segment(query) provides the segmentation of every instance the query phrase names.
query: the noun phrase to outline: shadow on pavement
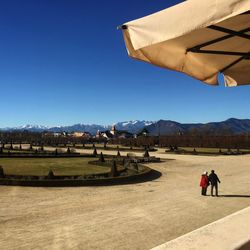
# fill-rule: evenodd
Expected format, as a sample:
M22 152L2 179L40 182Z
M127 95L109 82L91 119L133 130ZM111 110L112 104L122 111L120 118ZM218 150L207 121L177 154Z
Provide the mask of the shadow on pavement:
M140 176L136 178L132 178L127 180L121 181L120 183L116 183L120 185L127 184L134 184L146 182L150 181L154 181L158 179L162 176L162 173L153 169L151 169L150 173L146 175Z
M219 197L234 198L250 198L250 195L240 195L232 194L230 195L219 195Z

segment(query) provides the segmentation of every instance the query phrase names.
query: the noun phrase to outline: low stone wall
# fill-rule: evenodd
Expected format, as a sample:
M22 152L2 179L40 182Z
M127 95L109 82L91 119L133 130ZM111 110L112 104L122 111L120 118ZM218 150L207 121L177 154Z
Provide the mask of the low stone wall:
M212 156L219 156L223 155L234 156L247 154L247 152L239 151L240 152L235 151L223 152L203 152L198 150L196 151L177 150L173 151L169 150L165 150L166 153L177 154L187 155L191 155Z
M62 153L56 155L55 153L50 153L46 154L45 152L44 154L36 153L38 154L34 153L31 154L27 153L23 154L19 153L13 153L9 154L3 153L5 154L0 154L0 159L3 158L69 158L82 157L86 157L88 158L93 157L93 158L97 157L92 154L88 154L72 153L69 154L65 153L60 154Z
M244 209L207 225L166 243L156 247L151 250L174 250L178 249L207 250L214 249L237 250L250 250L250 206Z
M123 165L126 163L138 163L136 164L145 163L156 163L160 162L160 158L154 157L134 157L118 156L120 157L108 156L108 158L105 154L105 158L104 162L101 162L99 159L95 161L91 161L88 163L92 165L105 166L111 166L113 161L114 161L119 165Z
M86 179L82 176L55 176L55 179L49 179L36 177L32 176L29 178L23 179L12 176L15 178L8 178L8 175L4 178L0 178L0 185L24 186L45 187L58 187L81 186L96 186L113 185L117 185L134 183L146 181L158 178L162 175L158 172L147 167L146 166L143 172L132 175L126 176L120 176L111 178L111 177L99 176L99 178L95 175L97 178L91 179ZM107 175L108 176L108 172Z
M154 157L155 156L151 157L144 157L132 158L130 161L130 162L135 163L155 163L160 162L160 158Z

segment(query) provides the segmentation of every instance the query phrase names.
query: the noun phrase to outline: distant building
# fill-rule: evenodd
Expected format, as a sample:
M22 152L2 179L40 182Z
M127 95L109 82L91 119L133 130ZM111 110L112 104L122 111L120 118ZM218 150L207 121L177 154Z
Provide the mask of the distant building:
M116 135L117 131L115 125L113 125L111 130L110 132L114 137Z
M92 137L91 133L87 132L84 132L83 137L87 139L93 138Z
M118 131L116 137L119 138L134 138L134 135L133 134L126 131Z
M145 128L144 128L136 135L139 136L148 136L149 134L148 130Z
M123 138L132 138L133 136L134 135L126 131L120 131L116 129L115 125L113 125L111 129L112 130L100 131L98 129L96 136L96 138L104 138L108 139Z
M72 132L70 135L73 137L83 137L84 136L84 132Z
M99 130L98 129L95 137L97 138L101 138L102 136L102 132Z
M63 135L62 132L54 132L53 135L55 137L59 137Z
M54 132L46 131L42 133L43 136L54 137L66 137L68 135L67 132L62 131L64 132Z
M99 138L97 139L103 138L110 139L114 137L114 135L110 132L112 131L106 130L107 131L102 131L98 130L96 134L95 138Z
M71 133L63 131L64 132L47 132L43 133L43 136L47 136L60 137L67 137L82 138L80 137L88 139L92 137L90 133L88 132L82 132L78 131L72 132Z
M87 139L91 138L91 134L88 132L84 132L74 131L76 132L72 132L72 133L68 135L76 138L78 138L82 137Z

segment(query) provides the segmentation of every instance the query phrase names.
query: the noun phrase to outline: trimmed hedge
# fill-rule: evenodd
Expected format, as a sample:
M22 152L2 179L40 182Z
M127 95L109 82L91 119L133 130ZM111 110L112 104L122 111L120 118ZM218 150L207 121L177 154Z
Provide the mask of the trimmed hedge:
M37 153L31 154L27 153L23 154L17 153L4 153L0 154L0 159L3 158L68 158L81 157L93 158L97 157L92 154L88 154L72 153L69 154L65 153L58 153L56 156L54 152L52 153L46 154L48 153L44 153L40 154L39 152Z
M130 158L126 157L122 157L104 156L106 157L105 161L102 153L99 160L91 161L90 160L89 164L101 166L106 166L111 167L111 171L107 173L91 174L87 175L67 176L55 176L51 169L47 176L32 176L12 175L0 176L0 185L36 186L54 187L61 186L80 186L103 185L126 184L124 183L139 182L144 179L150 178L151 173L154 172L158 172L138 163L160 162L160 158L152 157L138 157ZM37 154L33 155L29 155L25 154L20 157L20 154L10 157L31 158L58 158L63 157L67 158L72 157L91 157L95 158L96 156L92 154L88 155L73 154L73 155L65 153L67 154L58 154L56 157L54 154L46 155L41 155Z
M55 179L46 179L49 177L26 176L24 180L20 178L24 176L6 176L5 178L0 178L0 185L24 186L45 187L59 187L82 186L97 186L114 185L129 184L146 181L152 180L160 177L161 173L144 166L144 171L137 173L133 175L125 176L122 175L117 177L101 177L93 179L89 178L90 179L83 179L83 176L55 176ZM9 178L11 177L14 179Z

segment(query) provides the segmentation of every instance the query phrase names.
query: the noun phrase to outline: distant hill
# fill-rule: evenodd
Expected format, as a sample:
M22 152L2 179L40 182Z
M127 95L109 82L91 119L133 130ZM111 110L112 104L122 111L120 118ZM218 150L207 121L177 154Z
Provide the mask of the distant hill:
M220 122L213 122L202 124L203 123L191 124L179 123L174 121L166 120L160 120L157 122L145 127L145 128L149 133L149 135L171 135L179 133L194 133L205 132L213 134L241 134L250 133L250 119L241 119L231 118L227 120Z
M149 133L149 135L171 135L179 133L195 133L204 132L212 134L243 134L250 133L250 119L241 119L231 118L222 122L198 123L179 123L174 121L166 120L160 120L156 122L148 121L138 121L140 120L122 122L118 122L114 124L118 130L125 130L131 133L135 134L140 132L145 128ZM103 131L111 129L111 125L106 126L94 124L90 125L82 124L76 124L71 126L60 126L52 127L36 125L27 125L18 127L8 128L2 128L1 130L5 131L26 130L36 132L48 131L55 132L63 132L61 131L71 132L75 131L88 132L95 135L98 130Z

